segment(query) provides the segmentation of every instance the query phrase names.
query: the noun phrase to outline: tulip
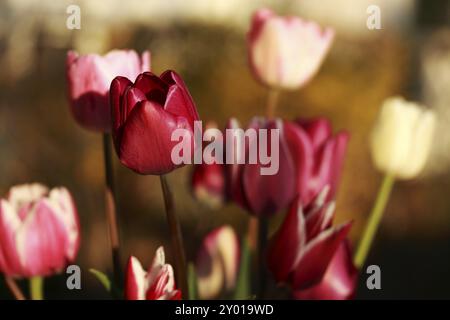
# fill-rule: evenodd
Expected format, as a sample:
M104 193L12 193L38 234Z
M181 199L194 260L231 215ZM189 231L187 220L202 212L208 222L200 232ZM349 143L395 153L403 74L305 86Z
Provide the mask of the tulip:
M171 155L172 149L180 142L171 140L172 133L177 129L185 129L184 141L190 142L192 156L194 148L194 121L199 119L195 105L188 90L180 76L173 71L166 71L159 77L150 72L146 72L139 75L134 83L124 77L116 77L111 84L111 97L113 128L113 138L116 150L122 164L138 173L143 174L161 175L169 172L182 165L176 165L172 160Z
M69 192L64 188L55 188L49 191L44 185L36 184L21 185L11 188L7 197L0 200L0 271L9 276L22 277L48 276L63 269L67 264L74 261L78 252L80 237L78 217L74 202Z
M320 26L313 22L305 21L297 17L286 17L278 16L269 9L260 9L254 14L250 30L247 37L250 64L257 79L267 86L289 89L295 89L301 87L311 79L318 70L324 58L330 47L334 37L334 31L329 28L321 30Z
M227 186L227 196L250 212L257 215L271 215L286 207L298 196L304 207L308 205L326 185L329 189L327 199L332 199L335 195L342 167L349 135L345 132L341 132L333 136L330 123L325 119L317 119L309 121L301 120L294 121L266 120L254 118L249 127L259 129L279 129L279 151L278 155L279 169L275 175L260 175L261 164L226 164ZM232 118L226 128L233 129L239 128L239 124ZM248 143L244 150L248 154Z
M348 241L342 241L334 255L321 281L314 286L303 290L294 291L293 295L295 299L320 300L349 300L353 298L356 290L358 276L356 267L353 265L351 252Z
M334 202L326 202L328 188L325 188L307 208L302 207L300 199L296 199L291 206L287 215L280 228L272 239L268 252L268 266L277 282L290 284L294 290L302 290L320 283L340 244L348 233L351 227L351 221L336 227L331 226L334 213Z
M239 258L240 250L238 238L235 232L230 226L226 225L218 228L209 233L205 238L196 260L197 281L198 289L198 294L201 299L211 299L217 297L223 291L229 291L234 288L238 272L239 264Z
M126 273L125 290L125 298L128 300L181 300L181 291L176 289L173 269L171 265L165 263L165 255L163 247L159 247L156 252L153 262L148 272L145 271L137 258L133 256L130 257L128 261Z
M379 117L372 132L371 141L371 151L373 160L377 168L382 171L399 179L410 179L416 177L422 170L426 163L431 147L436 119L433 111L425 109L419 105L413 102L408 102L400 97L393 97L388 99L383 103Z
M140 58L134 50L114 50L103 56L95 54L80 55L73 51L68 51L66 62L66 69L68 85L68 92L72 114L80 125L88 129L103 132L110 132L111 128L111 116L109 98L109 92L111 81L117 76L123 76L129 78L134 79L141 73L150 70L150 53L146 50Z

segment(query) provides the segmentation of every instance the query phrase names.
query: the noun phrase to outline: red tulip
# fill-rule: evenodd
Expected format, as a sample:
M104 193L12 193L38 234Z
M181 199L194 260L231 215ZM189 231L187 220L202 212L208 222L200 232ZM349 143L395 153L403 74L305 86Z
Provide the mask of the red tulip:
M268 153L273 156L273 160L278 162L278 171L272 175L261 175L261 168L268 166L262 164L258 156L257 164L251 164L248 159L249 155L249 148L250 144L259 145L260 140L258 134L256 139L246 140L244 149L246 154L245 164L239 164L235 162L227 165L227 190L229 197L252 213L258 215L272 215L287 206L295 196L296 191L295 178L295 164L289 150L286 138L284 132L284 125L282 121L278 119L274 120L265 120L261 118L254 118L250 123L249 127L257 130L262 129L268 129L267 146ZM279 129L278 154L272 154L271 137L271 129ZM236 129L240 126L235 119L231 119L226 129ZM233 148L236 158L241 157L239 148Z
M318 119L310 121L282 121L278 119L270 121L254 118L248 128L263 129L279 129L279 171L274 175L260 175L261 164L248 164L248 158L245 164L226 164L227 186L227 196L234 201L252 213L258 215L271 215L287 207L298 195L304 206L309 204L325 186L329 187L327 200L334 197L339 179L349 135L343 131L333 137L330 123L324 119ZM235 129L240 127L235 119L230 119L227 128ZM239 158L239 147L233 149L235 158ZM248 141L244 149L248 157Z
M72 113L78 123L87 129L104 132L109 132L111 129L111 117L109 99L109 92L111 81L117 76L123 76L129 78L134 79L141 73L150 70L150 54L147 50L140 58L134 50L113 50L104 56L100 56L96 54L79 55L73 51L69 51L67 55L66 66L69 99Z
M145 271L137 258L131 256L128 261L126 273L125 290L125 298L128 300L181 300L181 291L176 289L173 270L171 265L165 263L165 256L163 247L159 247L156 252L153 262L148 272Z
M261 9L256 12L253 17L251 28L248 34L248 42L250 62L255 76L263 83L269 86L290 89L295 89L302 86L310 80L318 70L332 42L335 32L329 28L322 30L320 26L313 22L305 21L298 17L278 16L268 9Z
M325 186L329 186L328 199L333 199L335 195L340 176L349 137L349 134L345 132L340 132L333 136L331 124L324 117L312 120L298 120L294 122L285 121L285 134L287 142L296 166L297 188L300 198L305 207Z
M229 291L234 288L238 274L240 250L238 238L232 227L226 225L215 229L205 237L201 248L197 257L196 264L198 291L200 299L211 299L216 297L223 291Z
M352 256L348 241L342 241L332 259L321 281L314 286L303 290L294 291L293 295L295 299L322 300L345 300L352 299L354 296L357 284L358 274L357 270L352 261Z
M55 188L49 191L45 186L38 184L30 184L13 187L6 198L0 200L0 271L10 276L19 277L47 276L60 271L69 263L74 261L78 251L80 238L77 212L70 193L64 188Z
M332 220L334 213L334 202L325 202L328 191L326 187L323 192L319 195L309 207L303 209L300 199L294 201L282 225L273 238L268 253L268 265L277 282L288 283L296 290L308 288L319 283L322 279L334 255L340 244L346 236L350 229L352 223L346 223L336 227L331 226Z
M199 119L194 103L181 77L173 71L166 71L159 77L149 72L139 75L134 83L124 77L116 77L110 85L113 127L113 138L117 154L124 165L138 173L145 174L159 175L167 173L182 165L173 163L171 156L172 150L180 142L170 139L175 129L185 129L185 134L182 141L190 141L191 155L193 155L194 145L194 121Z

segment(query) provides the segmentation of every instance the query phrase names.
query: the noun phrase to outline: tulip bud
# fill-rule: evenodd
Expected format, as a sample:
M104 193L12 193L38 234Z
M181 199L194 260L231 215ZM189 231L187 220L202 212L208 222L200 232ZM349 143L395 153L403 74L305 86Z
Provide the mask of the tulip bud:
M410 179L416 177L422 170L426 163L431 147L435 125L435 115L433 111L427 110L415 103L406 101L400 97L394 97L388 99L383 103L381 111L372 133L371 140L371 150L373 161L378 169L399 179Z
M357 284L358 274L357 270L353 263L350 247L348 241L342 241L334 255L321 281L316 285L303 290L294 291L293 295L295 299L308 300L347 300L352 299L355 293Z
M87 129L104 132L109 132L111 129L111 116L109 100L109 92L111 81L117 76L123 76L129 78L134 79L141 73L150 70L150 54L147 50L140 58L134 50L113 50L104 56L100 56L95 54L79 55L73 51L69 51L67 55L66 67L70 105L72 113L78 123Z
M0 271L10 276L19 277L47 276L60 271L69 263L75 260L78 250L80 238L78 218L75 206L70 193L64 188L55 188L49 191L45 186L38 184L14 186L6 198L0 200Z
M275 15L271 10L261 9L256 12L253 17L251 28L248 34L249 60L255 76L263 83L271 87L279 87L287 89L295 89L300 87L310 80L318 70L332 42L335 32L329 28L322 31L319 25L313 22L305 21L297 17L284 17Z
M166 71L159 77L150 72L146 72L138 76L134 83L124 77L116 77L111 84L111 108L113 124L112 130L115 149L122 164L140 174L163 175L184 164L175 164L171 157L173 148L180 142L172 140L172 133L178 129L184 129L183 142L188 142L190 147L190 155L193 155L194 145L194 124L199 118L195 105L181 77L173 71Z
M171 265L165 263L165 256L163 247L159 247L156 252L153 262L148 272L145 271L137 258L131 256L128 261L126 273L125 288L125 298L128 300L181 300L181 291L176 289L173 269Z
M229 226L223 226L214 230L207 235L204 240L198 255L196 263L198 294L201 299L209 299L217 297L223 290L229 291L234 288L238 272L239 264L239 256L240 252L238 239L233 229Z
M280 228L274 236L271 242L268 253L268 267L272 272L276 281L278 282L291 284L294 290L301 290L315 285L320 282L328 267L339 245L349 232L352 223L345 223L336 227L331 226L334 213L334 202L328 202L324 201L329 188L325 188L321 195L320 193L311 205L306 208L303 208L299 199L294 201L285 219Z

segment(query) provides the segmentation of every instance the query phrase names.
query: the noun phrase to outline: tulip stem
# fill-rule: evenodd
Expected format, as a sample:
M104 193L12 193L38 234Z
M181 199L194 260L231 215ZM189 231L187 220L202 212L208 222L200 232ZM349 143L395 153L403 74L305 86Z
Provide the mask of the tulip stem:
M29 279L30 291L30 295L32 300L43 300L43 277L39 276L34 276Z
M258 299L264 299L264 296L266 288L266 280L267 276L266 271L266 264L265 253L267 244L268 232L268 218L264 216L259 217L258 232L257 257L258 269L257 275L256 295Z
M14 279L13 278L9 276L5 276L5 281L9 289L17 301L18 300L26 300L24 295Z
M114 279L117 286L121 288L122 282L122 274L120 250L119 232L118 231L116 207L116 197L114 181L113 168L111 153L111 135L104 132L103 137L104 164L105 170L105 180L106 184L105 195L105 208L108 224L111 244Z
M273 88L269 90L267 102L266 112L266 116L269 120L274 118L275 116L276 109L278 104L279 96L280 91L277 89L273 89Z
M173 252L175 257L175 263L177 278L177 280L180 285L183 297L187 297L189 292L186 271L186 262L181 229L179 221L175 211L175 208L172 194L170 189L165 175L160 175L160 181L164 199L166 215L170 231Z
M384 178L378 193L376 201L371 213L361 240L360 241L359 246L354 258L355 265L358 269L362 268L365 262L367 256L370 249L381 220L394 184L395 180L392 175L386 174Z

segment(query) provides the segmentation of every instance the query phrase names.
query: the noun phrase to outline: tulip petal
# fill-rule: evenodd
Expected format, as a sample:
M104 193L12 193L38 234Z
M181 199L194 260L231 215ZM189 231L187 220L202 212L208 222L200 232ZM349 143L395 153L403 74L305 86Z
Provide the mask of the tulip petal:
M286 282L296 266L296 263L305 247L306 241L306 229L303 211L300 200L298 197L292 204L287 215L280 228L271 241L268 253L268 266L277 282Z
M278 160L278 173L271 175L265 175L261 174L261 169L268 166L263 166L259 160L257 164L245 164L242 175L246 198L252 213L265 215L274 214L280 210L288 206L295 196L296 185L295 176L291 173L295 172L294 162L292 158L284 135L283 124L280 120L267 124L264 129L268 129L267 149L269 155L271 152L270 137L272 134L271 129L279 129L279 150L278 157L271 154L271 161L270 165L275 165L273 162ZM261 152L261 148L265 148L264 144L261 144L259 137L255 140L250 142L250 148L252 143L256 143L258 152Z
M110 92L111 110L111 114L113 125L112 124L113 130L113 134L125 123L126 119L125 115L128 115L128 113L123 112L121 106L123 98L124 92L133 84L130 80L124 77L119 76L115 78L111 83Z
M314 150L318 150L320 148L325 144L327 140L331 138L332 134L332 128L330 122L325 118L319 118L312 120L307 120L299 119L296 121L307 133L310 138Z
M20 218L19 218L11 204L1 198L0 200L0 270L6 274L11 275L19 275L22 271L20 260L17 250L15 235L21 224Z
M128 261L127 266L127 270L125 282L125 299L130 300L145 300L146 282L146 273L142 267L138 259L133 256L131 256Z
M345 300L352 299L355 293L357 283L358 273L356 268L353 264L351 251L348 241L343 241L339 246L330 263L324 276L319 284L307 289L294 291L293 295L295 299L322 300Z
M118 152L119 158L123 164L138 173L143 174L151 174L158 175L167 173L181 165L175 165L172 160L171 155L173 148L180 142L171 140L172 134L175 129L185 129L182 141L189 142L190 152L191 156L194 150L193 133L190 129L190 125L185 118L177 117L165 111L160 105L147 101L142 101L136 105L130 114L124 126Z
M303 289L316 284L320 282L334 254L342 240L346 237L351 227L351 222L349 222L334 228L329 229L319 234L317 237L307 244L302 254L297 262L293 275L293 286L295 290Z

